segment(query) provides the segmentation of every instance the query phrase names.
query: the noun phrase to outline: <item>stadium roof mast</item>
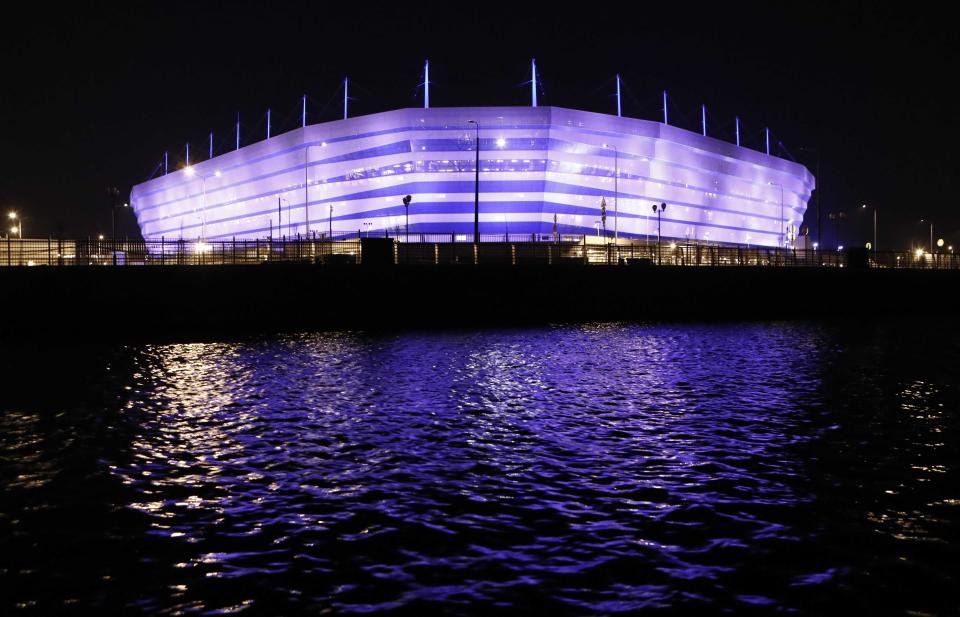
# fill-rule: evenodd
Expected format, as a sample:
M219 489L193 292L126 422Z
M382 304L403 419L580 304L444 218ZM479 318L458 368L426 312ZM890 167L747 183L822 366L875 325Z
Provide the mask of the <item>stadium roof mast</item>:
M620 74L616 74L616 96L617 114L618 118L622 116L621 98L621 91Z
M537 80L536 61L534 57L531 61L531 68L532 76L531 85L532 103L532 107L537 108Z
M344 79L344 114L343 118L346 119L348 118L348 79L346 76Z
M424 83L424 108L429 110L430 104L430 95L429 64L429 59L425 60L424 73L425 78Z

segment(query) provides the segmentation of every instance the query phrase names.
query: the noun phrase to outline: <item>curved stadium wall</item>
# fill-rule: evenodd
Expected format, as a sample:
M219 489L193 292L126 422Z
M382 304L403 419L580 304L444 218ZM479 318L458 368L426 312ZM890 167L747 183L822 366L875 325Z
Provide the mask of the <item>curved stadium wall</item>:
M223 240L325 234L403 232L404 219L403 195L412 195L409 217L410 233L450 233L473 238L476 129L470 119L480 123L480 233L485 234L552 234L555 214L560 234L596 234L601 215L601 199L606 199L608 236L616 226L621 238L648 238L657 234L657 218L650 205L663 202L668 205L660 220L662 237L723 244L784 246L791 226L800 226L815 178L802 165L661 123L554 107L487 107L404 109L311 125L193 164L192 174L183 168L135 186L130 198L144 238Z

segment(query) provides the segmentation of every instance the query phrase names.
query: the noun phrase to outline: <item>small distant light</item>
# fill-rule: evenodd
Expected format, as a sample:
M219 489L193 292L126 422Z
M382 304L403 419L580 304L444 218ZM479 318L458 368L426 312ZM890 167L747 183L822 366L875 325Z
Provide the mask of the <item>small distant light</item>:
M674 249L676 248L676 244L674 243L670 243L669 247L671 248L669 249Z
M10 233L17 233L18 230L16 226L12 226L11 228L10 226Z
M16 219L17 217L17 213L14 211L10 211L8 214L8 218L12 219Z
M325 147L327 146L327 142L323 141L322 143L321 141L321 147Z
M918 258L922 256L923 254L923 250L922 248L918 248L915 253Z
M101 235L98 235L98 240L102 240L104 239L104 235L103 234L99 234Z
M34 266L37 264L32 260L28 260L27 262L27 266Z
M215 175L216 177L220 177L221 176L221 172L218 168L216 171L215 169Z
M496 143L497 147L501 148L505 147L506 143L506 141L504 138L500 137L501 138L497 138Z
M196 172L195 168L192 166L186 166L184 170L187 175L190 176L194 176Z
M129 203L124 202L123 207L127 208L128 206L129 208Z
M818 241L813 243L813 248L816 249L818 249L819 245Z
M840 251L841 251L845 248L844 247L843 245L839 245L837 250Z

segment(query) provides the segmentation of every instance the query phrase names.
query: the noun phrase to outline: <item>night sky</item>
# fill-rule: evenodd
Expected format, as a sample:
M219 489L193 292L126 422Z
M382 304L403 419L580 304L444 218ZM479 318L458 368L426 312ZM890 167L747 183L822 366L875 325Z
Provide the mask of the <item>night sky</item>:
M824 242L834 243L827 211L849 211L842 234L845 244L863 244L872 233L868 214L858 210L862 202L880 207L880 248L906 248L929 235L920 218L934 221L935 236L960 245L960 213L954 191L957 166L957 113L947 92L956 80L957 47L947 16L871 6L840 8L803 2L789 7L718 3L699 8L692 3L634 4L629 14L600 3L528 7L515 3L447 3L428 7L421 3L271 3L214 2L46 5L4 13L0 30L0 65L5 73L0 98L0 209L16 209L26 217L24 236L83 236L111 230L107 186L118 186L125 200L131 186L151 177L168 149L172 165L182 163L185 142L191 142L194 161L206 158L208 131L215 131L217 153L232 148L235 113L241 113L243 144L264 138L266 107L273 107L273 134L298 127L300 96L308 95L308 122L336 119L341 112L341 79L351 76L351 115L423 105L419 84L424 57L431 60L431 106L529 105L529 59L536 56L542 80L541 104L615 113L613 75L624 76L624 115L661 120L660 90L669 90L671 123L698 131L700 103L709 106L709 134L733 140L733 115L742 117L744 144L762 149L764 126L815 174L819 153ZM128 210L117 234L136 234L135 222ZM813 200L805 220L816 235L816 208Z

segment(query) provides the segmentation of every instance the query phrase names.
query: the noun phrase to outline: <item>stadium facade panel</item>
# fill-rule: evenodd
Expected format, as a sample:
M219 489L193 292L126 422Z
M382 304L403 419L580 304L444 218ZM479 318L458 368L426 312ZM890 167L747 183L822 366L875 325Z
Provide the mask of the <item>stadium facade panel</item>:
M406 108L300 128L185 167L135 186L130 199L144 238L223 240L352 233L402 233L405 222L402 196L412 195L409 211L410 233L449 233L473 238L476 126L469 121L480 123L480 234L552 234L555 220L559 234L596 234L601 224L601 200L606 202L606 231L623 239L653 237L658 231L652 204L667 203L660 222L663 238L763 246L788 246L792 230L799 226L815 183L812 174L800 164L662 123L555 107Z

